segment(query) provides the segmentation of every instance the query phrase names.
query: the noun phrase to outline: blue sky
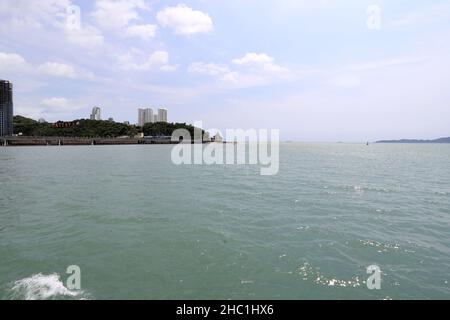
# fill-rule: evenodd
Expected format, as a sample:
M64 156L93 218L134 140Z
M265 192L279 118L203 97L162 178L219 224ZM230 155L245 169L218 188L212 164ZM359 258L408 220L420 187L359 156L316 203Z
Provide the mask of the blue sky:
M169 111L169 120L184 122L203 121L205 128L250 128L279 129L284 140L319 141L368 141L390 138L432 138L450 135L450 1L391 0L387 1L345 0L338 1L266 0L199 0L195 1L91 0L0 0L0 78L11 80L15 86L15 113L51 121L88 117L93 106L101 106L104 118L112 117L117 121L137 122L137 108L165 106ZM379 22L379 28L368 27L368 20ZM379 20L376 13L367 8L380 8ZM75 13L77 7L80 13L79 24Z

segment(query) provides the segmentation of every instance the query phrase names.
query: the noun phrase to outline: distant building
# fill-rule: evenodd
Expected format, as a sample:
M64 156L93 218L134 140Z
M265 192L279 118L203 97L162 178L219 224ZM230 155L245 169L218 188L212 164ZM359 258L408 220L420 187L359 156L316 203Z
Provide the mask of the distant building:
M109 123L110 122L114 122L114 120L111 116L110 118L108 118Z
M211 140L212 142L216 142L220 143L223 142L223 139L220 133L218 132Z
M153 123L154 121L154 116L153 109L149 108L147 110L146 108L145 119L145 123Z
M3 80L0 80L0 136L8 136L13 134L13 86L11 82Z
M152 122L157 123L158 121L158 116L156 113L154 116L154 121Z
M128 121L124 121L124 124L129 126L130 124L130 122Z
M44 118L40 118L38 121L38 123L41 123L42 124L47 122Z
M144 127L145 121L145 109L140 109L142 108L138 109L138 125L142 127L143 125Z
M159 108L161 109L158 109L158 122L168 122L168 110L163 108Z
M92 110L92 112L90 116L90 120L101 120L101 108L97 107L94 107Z
M142 127L147 123L151 123L155 122L154 114L153 109L149 108L143 109L142 108L138 110L138 125Z

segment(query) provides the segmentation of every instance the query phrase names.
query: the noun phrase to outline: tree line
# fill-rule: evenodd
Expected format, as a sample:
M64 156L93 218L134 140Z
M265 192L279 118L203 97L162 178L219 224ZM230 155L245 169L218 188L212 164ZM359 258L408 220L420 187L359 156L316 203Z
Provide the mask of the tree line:
M189 131L192 137L194 136L194 126L183 123L168 123L162 122L145 124L144 127L109 121L81 119L70 122L70 126L62 127L56 127L54 123L40 122L18 115L14 117L14 133L32 137L72 137L95 138L115 138L123 136L134 137L139 133L143 132L145 136L171 136L174 130L179 129L185 129Z

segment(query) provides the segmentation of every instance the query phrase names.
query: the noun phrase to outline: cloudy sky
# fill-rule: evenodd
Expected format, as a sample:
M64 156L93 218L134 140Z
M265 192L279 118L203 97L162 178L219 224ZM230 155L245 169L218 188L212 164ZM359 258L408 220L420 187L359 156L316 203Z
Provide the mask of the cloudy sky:
M51 121L88 117L93 106L101 106L104 118L112 117L117 121L137 122L137 108L166 106L169 110L169 120L184 122L203 121L205 128L255 128L280 129L282 139L306 141L369 141L388 138L432 138L450 135L450 1L384 0L224 0L162 1L140 0L0 0L0 78L13 81L15 88L15 113Z

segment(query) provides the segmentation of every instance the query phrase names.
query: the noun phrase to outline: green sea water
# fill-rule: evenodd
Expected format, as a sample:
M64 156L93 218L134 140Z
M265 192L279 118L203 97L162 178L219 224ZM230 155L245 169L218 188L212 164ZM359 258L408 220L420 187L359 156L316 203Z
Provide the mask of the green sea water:
M171 146L105 146L0 148L0 299L409 299L450 299L450 145L422 145L302 144L292 143L280 145L280 173L275 176L260 176L258 166L244 165L214 166L176 166L170 161ZM382 271L381 290L368 290L366 267L376 264ZM81 268L81 292L67 288L67 266L76 265Z

